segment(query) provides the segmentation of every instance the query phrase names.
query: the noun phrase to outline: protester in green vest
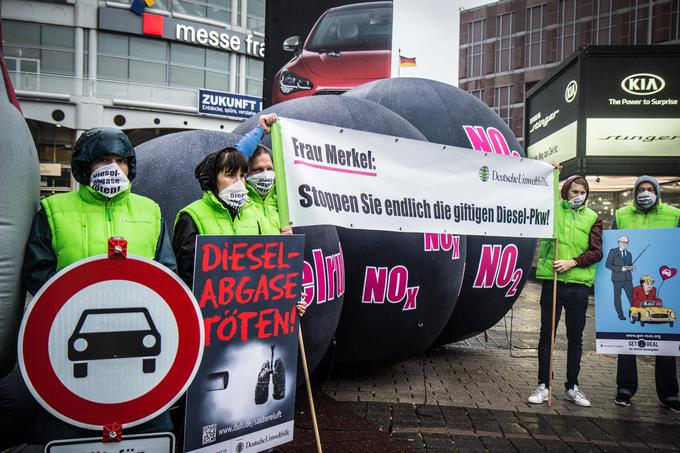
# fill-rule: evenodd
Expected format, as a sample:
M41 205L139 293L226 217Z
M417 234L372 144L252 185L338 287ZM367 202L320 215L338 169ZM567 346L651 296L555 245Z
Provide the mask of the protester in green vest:
M258 211L254 207L252 201L248 198L245 183L245 176L247 172L247 162L242 154L234 148L226 148L206 156L195 169L195 175L203 191L203 196L179 211L176 218L173 239L173 247L178 265L178 275L190 286L192 285L195 253L195 239L197 234L226 235L257 235L262 233L259 227ZM242 220L250 216L255 218Z
M112 128L96 128L84 132L74 145L71 160L72 175L80 185L77 191L54 195L41 201L41 210L35 215L26 248L23 272L23 278L29 292L35 294L56 272L77 261L92 256L107 253L109 237L120 236L127 239L127 252L155 260L172 270L176 270L175 260L158 204L150 199L131 193L131 182L136 174L135 151L127 136L120 130ZM59 439L101 436L101 432L90 431L74 427L58 420L41 408L37 408L29 440L30 444L43 445L52 440ZM168 413L135 428L133 432L155 432L168 431L173 428Z
M261 144L257 143L248 159L248 171L246 179L246 186L248 190L248 196L253 202L255 206L261 213L262 234L292 234L292 228L288 226L280 226L278 199L275 188L275 175L271 150ZM260 135L269 132L269 127L278 121L276 114L270 114L260 117L260 123L254 131L261 130ZM245 143L241 142L239 150L248 158L249 150Z
M636 180L631 203L617 210L612 225L612 229L634 229L673 228L680 227L680 209L661 202L660 197L660 188L656 179L650 176L641 176ZM678 398L678 387L676 357L672 356L663 356L657 355L655 361L655 372L656 388L660 406L680 414L680 402ZM618 355L617 374L617 393L615 397L615 403L621 406L628 407L638 388L636 355Z
M585 325L589 291L594 282L595 264L602 259L602 222L594 211L585 206L589 191L588 183L583 177L576 175L565 180L561 190L561 202L555 215L558 259L555 259L555 240L542 240L540 244L536 278L543 280L540 300L541 314L541 323L538 353L538 386L527 399L529 403L540 404L548 399L548 384L553 303L552 302L554 272L557 272L557 297L555 311L555 332L564 307L568 345L565 390L565 398L580 406L589 407L590 402L578 385L578 379L582 350L582 335Z

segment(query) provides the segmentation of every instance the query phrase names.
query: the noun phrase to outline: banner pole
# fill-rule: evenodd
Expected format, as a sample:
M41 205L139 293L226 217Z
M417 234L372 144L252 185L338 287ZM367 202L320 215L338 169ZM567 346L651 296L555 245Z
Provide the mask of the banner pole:
M281 227L286 227L291 226L290 224L285 167L285 163L283 155L283 146L280 122L272 124L271 131L273 162L275 170L275 183L280 223Z
M308 398L309 402L313 425L317 450L318 453L322 453L322 449L318 425L316 415L308 369L304 344L301 328L301 324L298 324L298 337L299 341L301 358L305 380Z
M553 268L553 283L552 306L551 336L550 345L549 371L548 378L548 406L551 407L552 397L553 363L554 347L555 329L556 307L557 283L557 272L555 268ZM555 256L554 261L558 260L558 239L555 237Z

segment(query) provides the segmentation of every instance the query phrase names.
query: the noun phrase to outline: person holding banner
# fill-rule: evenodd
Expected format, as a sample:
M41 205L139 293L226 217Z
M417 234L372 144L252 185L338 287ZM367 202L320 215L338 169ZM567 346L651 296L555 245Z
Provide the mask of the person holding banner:
M52 196L42 200L40 211L35 215L26 248L22 276L29 292L34 295L57 272L75 262L94 255L107 254L109 236L120 236L127 239L127 252L155 260L176 272L176 264L159 206L151 199L131 193L131 182L136 176L136 158L134 149L127 136L117 128L96 128L84 132L74 145L71 160L72 175L80 185L77 191ZM29 440L30 444L43 445L52 440L59 439L101 436L101 432L90 431L70 426L49 414L43 408L37 408ZM168 413L164 414L135 428L134 432L161 432L173 429Z
M550 368L553 309L552 297L554 272L557 272L557 296L554 319L556 332L563 306L565 313L568 344L565 390L565 398L580 406L589 407L590 402L578 385L578 378L582 349L582 334L585 326L589 292L595 277L595 264L602 259L602 222L594 211L585 206L589 191L588 183L583 177L576 175L567 179L562 186L561 193L562 200L556 213L556 236L558 244L558 259L555 260L555 240L541 240L536 275L543 282L540 300L541 314L541 323L538 353L538 386L528 398L528 403L539 404L548 400L549 396L548 384Z
M278 209L278 200L274 185L275 181L275 176L271 150L259 143L264 134L268 134L272 125L278 120L277 114L262 115L259 119L258 125L239 142L235 147L248 158L248 171L246 179L246 185L248 192L248 196L260 212L260 227L263 234L292 234L292 230L289 226L281 227Z
M673 228L680 227L680 209L661 202L660 197L660 188L656 179L650 176L640 176L635 183L633 193L633 200L627 205L617 210L612 223L612 229L634 229ZM677 364L675 356L665 356L657 355L655 359L655 377L657 394L660 406L673 412L680 413L680 402L678 398ZM617 368L617 393L615 397L615 404L626 407L630 406L638 387L636 355L623 355L618 355Z

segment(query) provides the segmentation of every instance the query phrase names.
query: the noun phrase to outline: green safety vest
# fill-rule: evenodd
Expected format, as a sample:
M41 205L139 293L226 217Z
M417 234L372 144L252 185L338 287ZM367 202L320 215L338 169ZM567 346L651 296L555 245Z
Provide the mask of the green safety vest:
M634 201L627 205L618 209L615 213L616 225L617 229L640 229L663 228L677 228L680 217L680 209L674 207L663 203L659 199L659 203L652 209L646 213L637 209Z
M142 256L150 259L154 259L161 229L162 216L159 206L151 199L131 193L130 188L109 199L87 186L81 185L78 191L55 195L42 200L41 204L46 214L52 235L52 246L57 258L57 271L81 259L100 254L106 254L108 250L108 237L120 236L126 239L128 253Z
M258 212L258 216L251 215L246 218L241 220L241 222L258 222L255 227L259 226L262 235L276 235L280 234L280 224L277 197L274 186L264 200L259 194L250 184L246 183L248 191L248 196L253 203L254 210Z
M241 208L235 219L233 220L228 210L217 198L211 191L205 191L201 199L195 201L184 208L177 213L176 223L182 213L186 213L191 217L197 228L198 234L215 235L256 235L261 234L258 228L258 211L254 206L252 201L248 199Z
M558 240L558 260L573 259L580 255L588 249L590 232L597 219L597 213L584 206L577 209L572 209L566 200L562 200L556 216L556 236ZM539 255L536 274L537 279L553 280L553 265L555 254L555 240L544 239L540 241ZM595 264L585 267L574 267L566 272L557 275L557 281L569 283L577 283L592 286L595 276Z

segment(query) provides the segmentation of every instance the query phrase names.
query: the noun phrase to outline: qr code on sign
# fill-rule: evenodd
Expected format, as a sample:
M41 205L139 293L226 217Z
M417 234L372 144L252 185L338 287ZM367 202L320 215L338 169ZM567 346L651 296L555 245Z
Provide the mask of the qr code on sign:
M216 441L217 428L216 430L217 425L216 424L212 424L203 427L202 443L203 445L211 443Z

